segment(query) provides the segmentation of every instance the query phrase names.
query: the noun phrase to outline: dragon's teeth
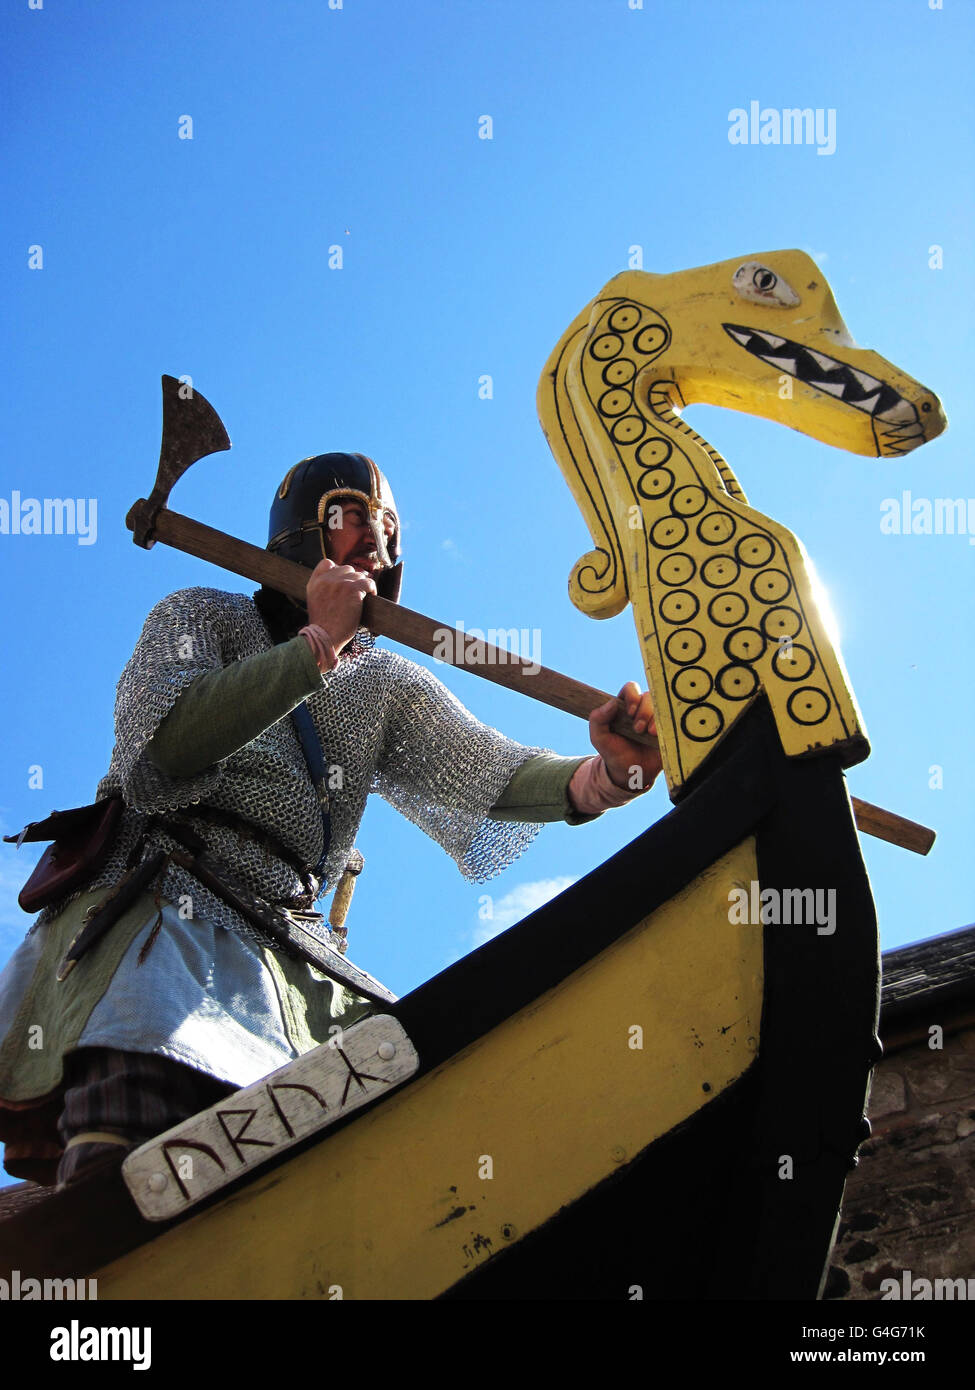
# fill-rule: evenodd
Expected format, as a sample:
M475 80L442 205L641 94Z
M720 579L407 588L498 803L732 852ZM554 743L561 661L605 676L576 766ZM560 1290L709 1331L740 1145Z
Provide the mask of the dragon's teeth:
M770 348L780 348L787 340L764 331L753 330L755 336L763 340Z
M843 365L835 359L809 348L807 351L808 355L824 370L829 371L834 371L838 368Z
M866 373L854 368L849 368L852 374L862 387L866 390L878 390L882 387L882 382Z
M877 418L887 423L896 424L910 424L916 422L916 412L910 402L900 397L894 404L879 414Z
M844 383L837 383L825 382L811 379L807 379L807 384L815 388L831 394L842 399L844 391Z

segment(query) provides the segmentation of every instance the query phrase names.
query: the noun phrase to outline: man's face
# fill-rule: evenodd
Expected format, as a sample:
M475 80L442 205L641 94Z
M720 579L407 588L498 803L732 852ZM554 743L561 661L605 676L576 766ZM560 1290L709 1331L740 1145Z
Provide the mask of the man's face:
M371 574L379 573L383 567L376 550L372 531L368 523L366 506L356 498L337 498L328 504L323 532L328 558L338 565L347 564ZM388 512L383 520L386 537L391 538L395 531L395 522Z

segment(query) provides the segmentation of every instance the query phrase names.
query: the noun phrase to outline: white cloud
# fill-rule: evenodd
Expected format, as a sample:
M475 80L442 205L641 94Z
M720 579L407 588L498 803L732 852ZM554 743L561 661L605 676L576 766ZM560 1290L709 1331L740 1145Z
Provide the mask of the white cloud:
M459 561L463 558L462 553L454 540L448 538L441 541L441 549L454 559Z
M546 903L577 881L575 876L564 876L552 879L545 879L520 885L498 899L486 894L482 899L482 910L489 907L491 914L490 918L480 920L473 933L473 947L480 946Z

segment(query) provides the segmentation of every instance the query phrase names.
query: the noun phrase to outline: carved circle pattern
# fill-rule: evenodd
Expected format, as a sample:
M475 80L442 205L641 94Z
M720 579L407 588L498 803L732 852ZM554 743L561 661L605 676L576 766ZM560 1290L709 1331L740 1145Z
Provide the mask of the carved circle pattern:
M605 383L615 386L625 385L633 379L636 371L635 363L625 358L618 358L610 363L603 371L602 376Z
M641 468L649 469L657 467L667 462L673 451L670 441L660 436L653 436L640 445L636 453L637 461ZM671 474L671 482L673 482L673 475Z
M635 338L634 345L637 351L643 354L657 354L667 341L668 334L665 328L658 324L652 324L642 329Z
M698 524L697 533L702 542L714 545L726 543L734 535L736 524L734 519L730 514L716 511L707 514Z
M797 643L778 648L772 659L772 667L776 674L785 680L793 681L807 678L813 670L815 659L813 653L807 648Z
M652 544L661 549L671 549L685 541L689 532L686 523L679 517L670 516L658 519L651 528L650 536Z
M653 468L642 474L638 480L637 489L640 494L648 499L654 499L662 497L672 488L674 481L674 474L667 468Z
M763 655L766 647L766 638L755 628L745 626L737 629L726 638L724 644L724 649L728 656L735 662L753 662Z
M623 348L623 341L617 334L605 333L594 339L589 349L592 356L598 360L603 361L616 357Z
M762 571L753 578L751 585L751 591L755 598L764 603L778 603L787 596L792 587L790 579L784 571L772 568Z
M723 594L713 599L709 605L708 614L714 624L723 627L732 627L742 623L748 612L748 605L742 596L737 594Z
M623 414L631 407L631 393L626 390L617 388L604 393L598 404L598 409L603 415L612 416L618 416Z
M704 703L687 709L681 720L681 727L688 738L702 742L711 740L721 732L724 722L721 712L715 706Z
M712 680L710 674L703 668L699 666L692 666L679 671L671 682L672 691L678 699L688 702L696 702L704 699L710 693L712 686Z
M718 673L716 680L717 687L721 695L730 700L741 700L749 698L758 688L758 677L753 669L745 665L733 663L722 668Z
M761 620L763 630L768 638L775 641L781 636L796 637L802 626L802 618L798 611L787 606L770 609L764 613Z
M682 553L668 555L658 566L657 575L660 581L670 587L687 583L695 573L696 567L695 563L689 555Z
M662 597L658 608L663 621L683 625L666 639L665 650L669 659L681 668L670 683L675 697L690 704L680 721L686 737L699 743L713 740L724 728L724 716L716 706L704 702L713 689L730 702L749 699L760 685L752 665L781 637L795 637L804 625L798 610L781 604L793 587L786 571L768 567L777 549L770 538L754 531L741 538L735 547L737 562L729 553L711 557L701 567L701 578L710 588L726 588L738 578L741 565L761 571L750 581L751 594L762 604L778 604L760 616L762 630L741 625L748 615L748 602L738 593L718 594L708 605L708 616L717 627L734 627L723 643L730 661L714 677L696 662L707 649L706 637L699 630L685 626L700 612L700 600L688 590L676 589ZM601 378L608 388L598 405L616 444L635 445L647 431L647 422L633 411L631 384L637 373L636 363L620 355L624 348L623 335L638 327L642 313L634 304L623 304L608 315L609 330L596 337L588 348L592 357L605 364ZM669 549L686 541L689 529L681 517L697 517L709 504L706 489L689 483L678 488L671 498L672 516L658 519L651 528L650 541L658 549ZM636 460L643 471L637 482L637 493L649 500L661 499L674 489L675 473L663 466L674 450L669 439L652 435L636 449ZM818 687L807 686L794 690L787 703L790 716L799 724L814 725L826 718L832 702ZM815 656L806 646L792 645L773 651L772 668L781 679L792 681L805 679L815 667ZM737 520L726 511L711 510L696 525L697 538L706 545L726 545L737 534ZM690 554L668 554L657 567L657 578L667 586L685 584L694 577L697 566ZM669 339L665 326L651 323L637 333L632 346L641 354L657 354Z
M625 304L615 309L610 315L608 322L611 329L616 333L626 333L634 329L641 317L641 310L633 304Z
M684 628L676 631L669 636L665 645L665 650L669 658L676 664L684 666L696 662L704 652L706 644L703 635L694 628Z
M739 566L732 557L724 555L712 557L705 562L701 570L702 579L710 587L715 588L726 587L734 582L739 573Z
M747 566L757 568L768 564L774 553L774 547L771 541L766 537L756 533L751 533L740 540L736 548L736 553L741 563Z
M704 489L695 485L687 485L678 488L671 500L672 510L679 515L688 517L696 515L704 509L707 504L707 495Z
M806 686L794 691L787 703L788 713L798 724L809 725L820 723L828 714L831 704L829 697L817 687Z
M614 441L620 444L632 444L644 434L647 428L646 423L640 416L628 415L614 422L611 432Z
M660 612L663 619L668 622L676 624L687 624L695 617L699 610L699 601L693 594L685 590L677 590L664 595L660 604Z

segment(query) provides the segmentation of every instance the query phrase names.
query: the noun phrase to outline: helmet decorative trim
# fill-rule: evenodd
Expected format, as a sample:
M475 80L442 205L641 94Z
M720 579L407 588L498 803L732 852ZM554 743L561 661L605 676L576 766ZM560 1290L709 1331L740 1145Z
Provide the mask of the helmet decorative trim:
M325 551L324 534L328 526L326 515L330 504L341 498L355 499L365 505L367 521L373 536L377 554L384 568L394 564L388 550L385 523L387 517L393 521L393 534L390 540L394 542L398 531L398 518L393 507L384 504L382 494L382 476L374 462L363 454L370 471L370 495L358 489L346 487L336 487L323 493L318 502L317 515L321 528L323 555Z
M287 496L291 485L292 480L297 470L305 460L302 460L291 468L286 475L280 487L277 495L280 500L284 500Z

